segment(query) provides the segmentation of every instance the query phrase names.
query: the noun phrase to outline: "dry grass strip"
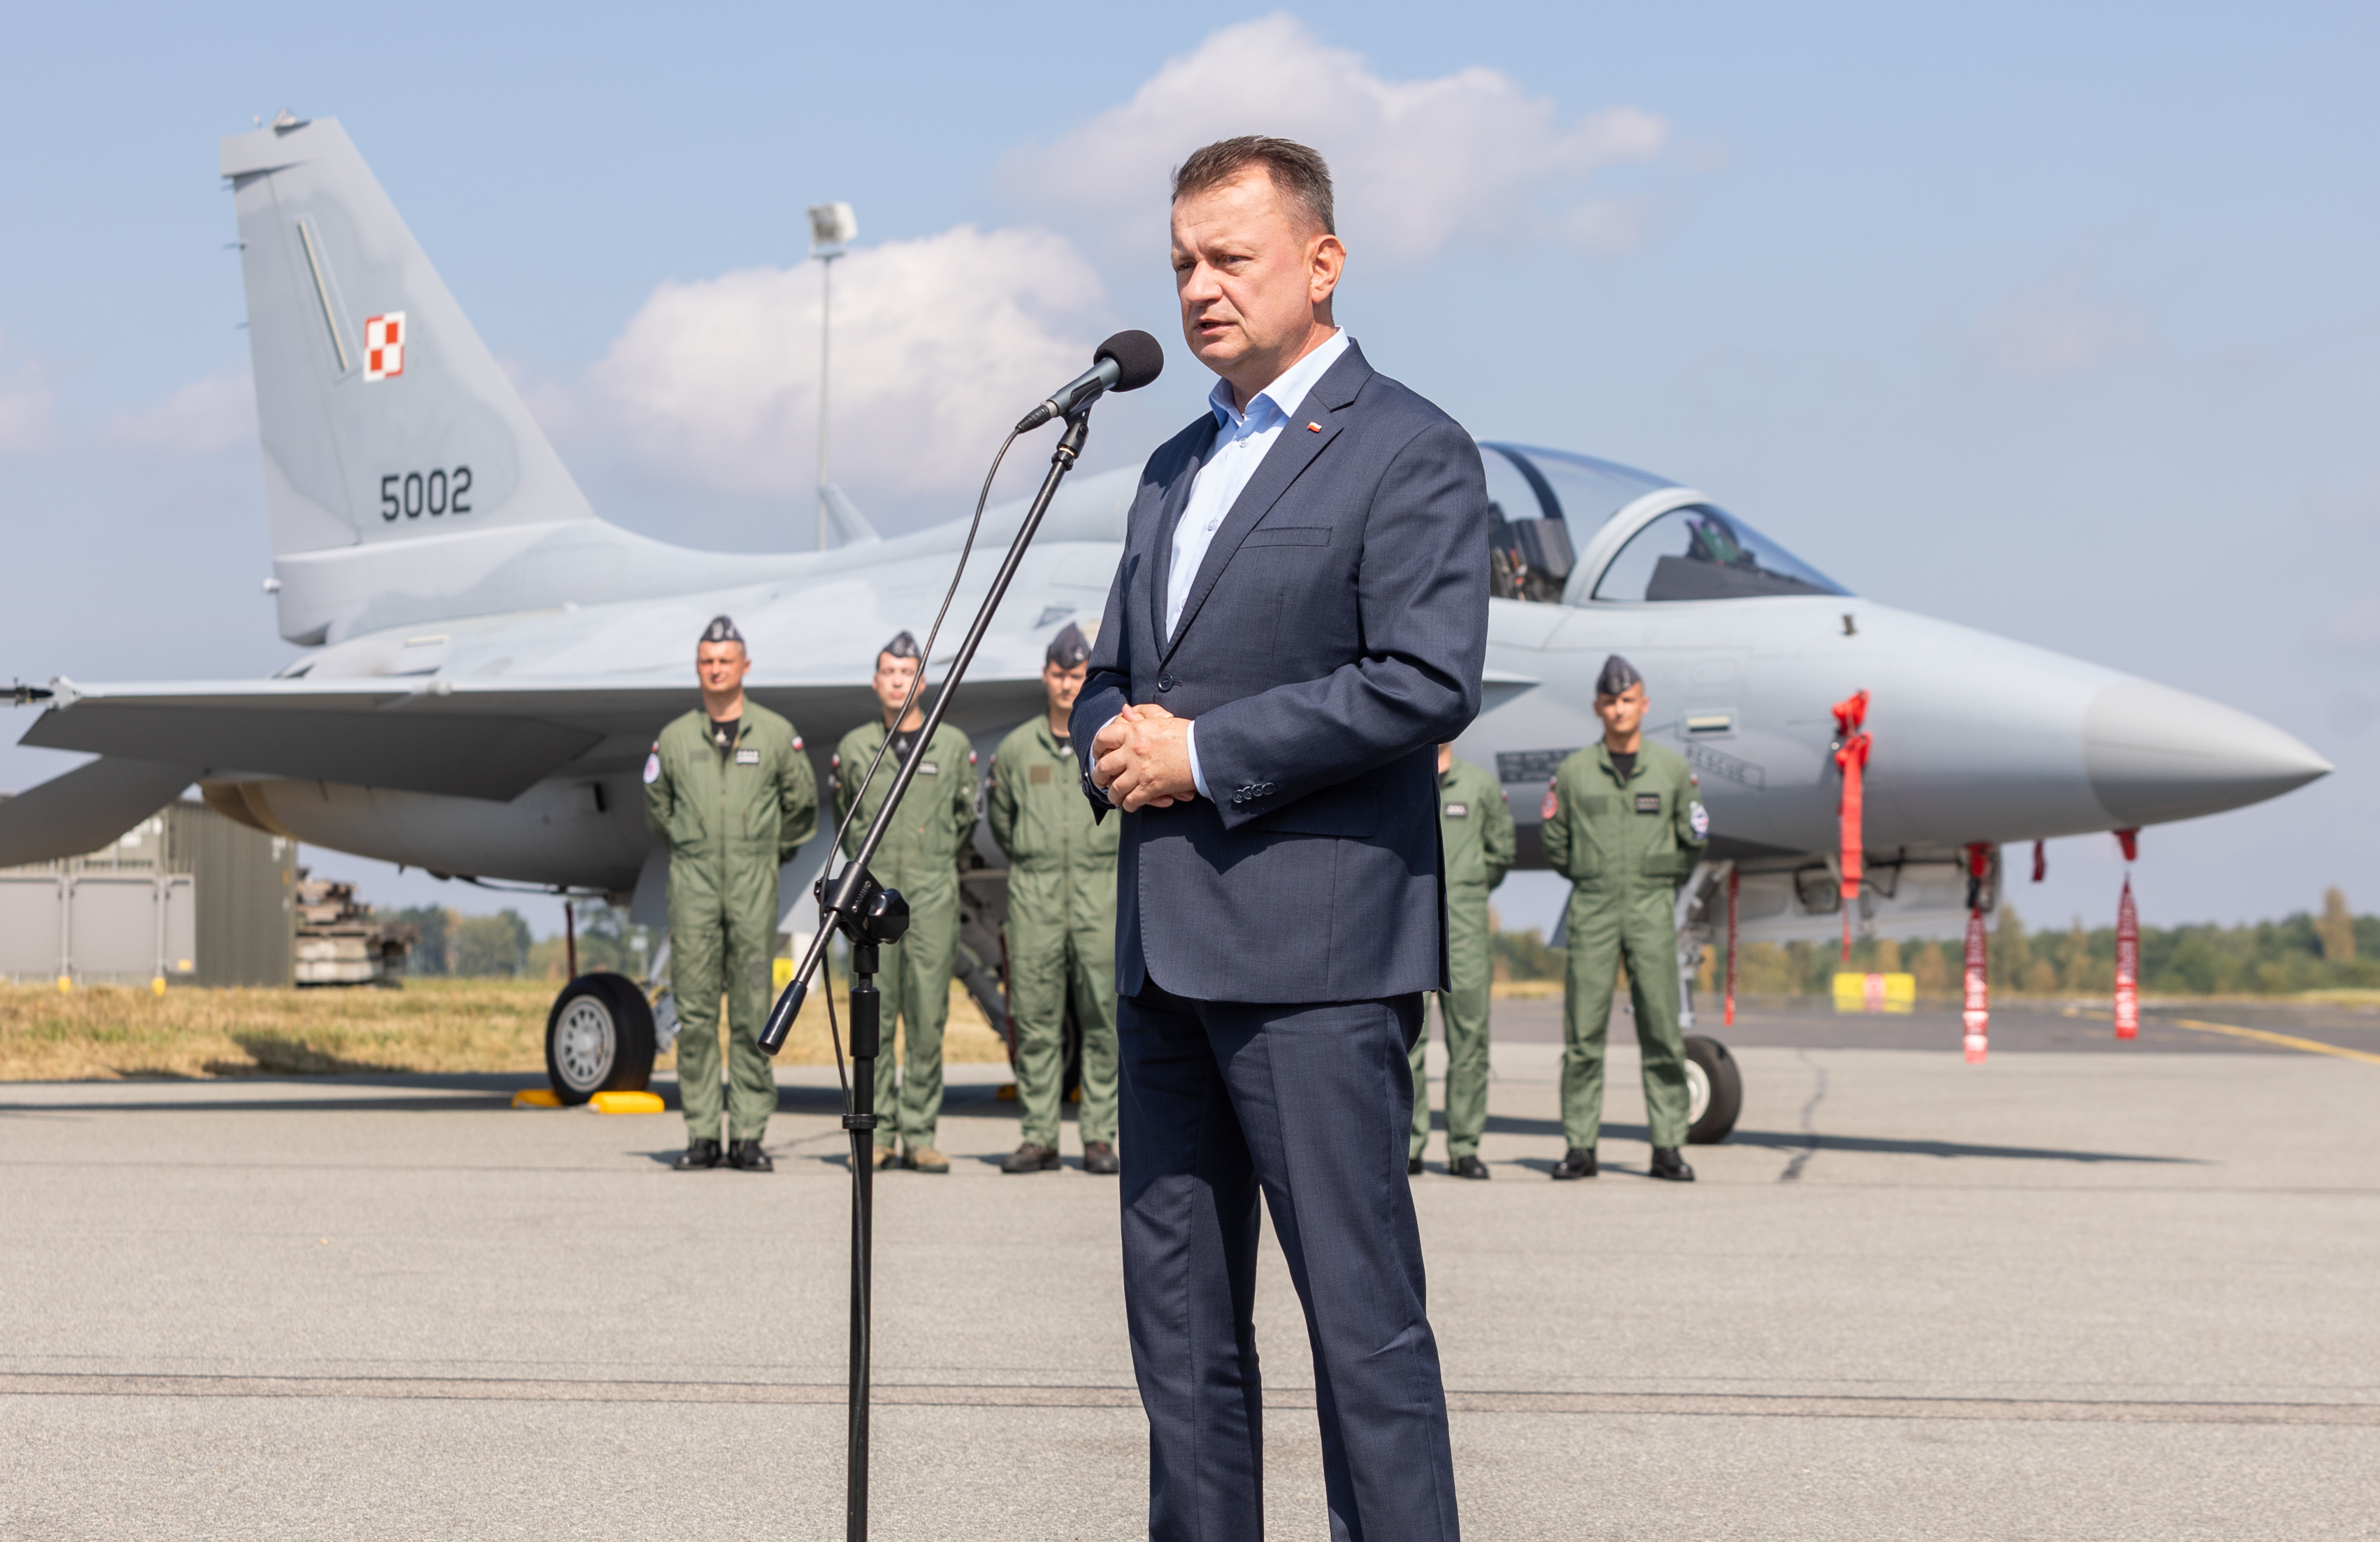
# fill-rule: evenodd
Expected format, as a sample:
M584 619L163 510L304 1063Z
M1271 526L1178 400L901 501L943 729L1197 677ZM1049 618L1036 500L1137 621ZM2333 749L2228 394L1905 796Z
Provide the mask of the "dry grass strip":
M543 1072L544 1025L559 985L548 980L420 978L398 989L171 989L162 997L141 990L93 986L66 993L48 987L0 985L0 1081L356 1074L380 1072ZM944 1057L951 1062L1004 1061L1001 1040L968 998L954 987ZM832 1059L822 994L814 991L778 1061L791 1064L826 1064ZM665 1054L657 1068L674 1064Z

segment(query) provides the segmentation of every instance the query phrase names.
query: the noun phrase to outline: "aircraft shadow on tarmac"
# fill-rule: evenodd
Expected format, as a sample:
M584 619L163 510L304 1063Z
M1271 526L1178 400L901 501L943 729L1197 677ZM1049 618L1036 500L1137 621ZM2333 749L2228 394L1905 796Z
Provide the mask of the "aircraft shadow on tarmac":
M1818 1151L2067 1162L2199 1165L2198 1159L2122 1153L1775 1131L1738 1129L1721 1144L1806 1154ZM1015 1105L996 1099L992 1087L979 1084L949 1087L946 1096L943 1118L1016 1120ZM835 1087L780 1087L779 1111L828 1115L841 1112L841 1094ZM1559 1137L1562 1132L1560 1121L1489 1115L1488 1132ZM1606 1122L1602 1132L1622 1140L1649 1141L1648 1127ZM1521 1165L1551 1168L1550 1159ZM1433 1127L1443 1131L1443 1117L1433 1117Z
M2072 1162L2084 1164L2117 1163L2200 1165L2199 1159L1974 1144L1937 1140L1869 1137L1795 1132L1737 1129L1729 1134L1721 1145L1756 1147L1798 1153L1837 1152ZM1514 1118L1490 1115L1486 1124L1488 1132L1558 1136L1563 1132L1560 1121ZM1650 1141L1648 1126L1607 1123L1600 1126L1604 1135L1626 1140ZM1443 1129L1442 1118L1433 1118L1433 1128ZM1552 1166L1549 1160L1522 1165Z

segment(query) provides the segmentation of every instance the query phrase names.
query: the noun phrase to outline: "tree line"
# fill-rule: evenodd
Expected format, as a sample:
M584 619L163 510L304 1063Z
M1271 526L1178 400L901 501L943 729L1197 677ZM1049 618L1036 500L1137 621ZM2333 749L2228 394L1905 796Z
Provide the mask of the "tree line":
M2140 929L2140 987L2144 993L2168 995L2288 995L2317 990L2380 989L2380 917L2353 915L2341 890L2331 888L2319 910L2228 928L2212 924ZM1963 988L1963 937L1939 940L1860 939L1846 967L1836 941L1747 942L1738 966L1738 991L1745 995L1826 995L1838 970L1911 973L1921 996L1953 997ZM2003 902L1990 918L1989 977L1994 993L2042 996L2107 996L2114 989L2115 927L2085 928L2079 917L2068 929L2029 931L2015 905ZM1537 929L1516 932L1497 929L1493 940L1497 979L1559 979L1563 970L1563 951L1548 946ZM1698 974L1698 989L1707 991L1724 976L1724 944L1707 951Z
M417 977L534 977L560 978L565 971L566 945L561 935L536 940L527 920L511 907L487 916L465 916L440 906L416 906L389 912L389 919L415 924L420 934L407 963L407 973ZM581 973L602 968L641 977L653 942L646 929L630 925L625 907L582 902L576 907L577 966Z

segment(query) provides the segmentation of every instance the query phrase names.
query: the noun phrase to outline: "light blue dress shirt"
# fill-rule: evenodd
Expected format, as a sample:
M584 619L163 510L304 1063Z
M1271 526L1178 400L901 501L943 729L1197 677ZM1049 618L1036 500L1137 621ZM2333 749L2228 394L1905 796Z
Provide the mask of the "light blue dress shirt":
M1342 327L1326 343L1303 358L1255 396L1245 414L1237 408L1230 382L1219 380L1208 399L1220 429L1201 467L1173 536L1162 637L1172 638L1211 541L1255 472L1317 382L1352 344ZM1211 797L1199 763L1194 722L1185 735L1194 782L1200 795Z

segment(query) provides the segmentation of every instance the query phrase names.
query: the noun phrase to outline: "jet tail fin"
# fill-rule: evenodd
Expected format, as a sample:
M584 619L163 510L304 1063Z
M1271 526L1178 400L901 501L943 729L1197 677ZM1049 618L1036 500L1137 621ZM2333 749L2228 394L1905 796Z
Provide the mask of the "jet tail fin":
M403 548L510 528L593 520L592 511L494 357L483 344L336 120L284 117L267 127L223 140L221 170L235 190L283 636L305 644L325 640L360 589L378 582L357 565L418 584L423 572L472 566ZM307 553L340 553L334 581Z

